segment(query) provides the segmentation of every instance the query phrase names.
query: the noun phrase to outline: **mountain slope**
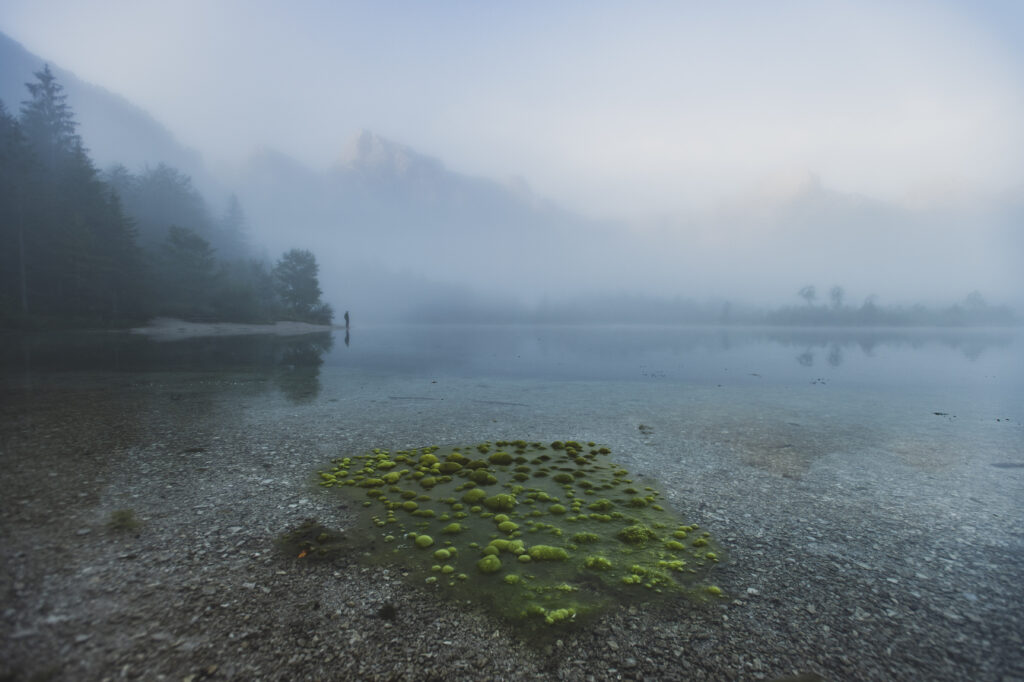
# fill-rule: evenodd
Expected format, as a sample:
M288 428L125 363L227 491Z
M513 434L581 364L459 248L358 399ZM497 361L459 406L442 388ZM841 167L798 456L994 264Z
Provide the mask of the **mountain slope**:
M582 252L581 236L599 227L525 191L485 178L470 176L448 170L440 161L424 156L364 130L356 137L357 155L342 159L328 172L337 211L347 213L350 223L372 226L373 234L403 241L415 255L411 263L432 263L432 268L464 273L469 281L486 290L488 280L494 277L497 264L513 270L516 263L529 264L530 274L540 286L565 286L558 271L571 251ZM519 287L502 286L503 290L529 289L524 281Z
M170 132L145 111L122 97L97 86L81 81L71 72L51 63L51 69L64 89L80 125L79 132L98 167L103 168L115 163L121 163L134 171L146 165L155 165L162 162L172 166L191 176L198 186L208 188L212 185L199 153L180 144ZM31 53L7 35L0 33L0 98L11 113L17 115L21 104L29 95L24 83L35 81L33 73L44 67L44 59Z
M286 239L319 253L325 288L371 295L366 279L375 281L374 305L384 305L379 293L387 289L390 303L405 308L422 306L435 290L450 295L453 287L504 300L524 300L593 286L593 280L582 276L587 262L594 267L597 251L591 247L606 231L606 226L575 216L532 194L528 189L450 171L439 161L365 130L358 133L331 168L317 172L278 152L264 149L253 155L232 181L249 213L258 240L280 251Z

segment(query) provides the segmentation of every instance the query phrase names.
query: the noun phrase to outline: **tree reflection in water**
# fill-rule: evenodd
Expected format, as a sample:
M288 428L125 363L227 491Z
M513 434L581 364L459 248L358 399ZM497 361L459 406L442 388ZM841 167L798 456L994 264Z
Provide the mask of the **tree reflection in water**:
M267 381L296 403L308 403L320 394L320 368L334 344L332 332L319 332L294 336L279 336L268 334L190 338L157 342L135 334L62 332L58 333L17 334L0 336L0 367L5 384L31 389L37 377L67 372L160 373L214 372L220 374L243 373L256 380L254 386Z
M274 382L277 388L289 399L297 404L312 402L321 392L320 371L324 356L333 346L333 335L327 331L290 338L288 344L279 348L279 354L274 375ZM346 345L348 345L348 333L346 332Z

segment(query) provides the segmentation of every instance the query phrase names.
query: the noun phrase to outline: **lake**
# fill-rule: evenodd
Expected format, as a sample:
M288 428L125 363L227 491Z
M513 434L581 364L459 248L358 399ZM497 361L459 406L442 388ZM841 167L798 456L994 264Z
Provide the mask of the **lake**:
M705 328L642 326L380 326L289 338L256 336L157 342L126 334L7 336L1 345L7 432L47 404L86 389L92 395L125 395L116 408L125 423L150 423L155 409L194 407L174 419L203 421L205 439L232 440L245 432L306 445L291 451L293 504L327 507L301 490L310 474L335 456L370 450L505 439L594 441L607 445L633 474L658 485L673 508L712 532L728 553L718 580L729 596L709 638L727 648L745 641L750 649L714 671L759 679L807 669L838 678L882 679L913 674L931 679L989 679L1022 674L1020 656L1024 537L1020 524L1024 487L1024 345L1016 330ZM134 427L130 448L173 438L166 426L156 436ZM8 466L18 449L7 446Z
M6 383L25 386L54 377L87 379L103 372L124 376L154 373L166 378L198 372L214 377L232 373L250 380L219 396L224 400L261 398L260 407L303 405L323 415L333 403L387 402L395 418L432 411L439 420L433 427L456 442L468 437L496 437L483 408L492 405L539 437L557 436L559 429L544 423L572 424L574 436L617 443L642 422L659 422L661 436L692 445L710 437L763 458L761 447L783 449L785 439L813 438L815 447L801 450L803 459L900 436L916 458L939 461L953 446L942 426L956 420L956 434L978 458L1011 459L1020 453L1021 406L1024 402L1024 351L1020 337L1011 330L708 328L640 326L414 326L378 326L294 337L249 336L158 342L127 334L50 335L7 338L2 349ZM401 430L403 443L416 445L415 430Z

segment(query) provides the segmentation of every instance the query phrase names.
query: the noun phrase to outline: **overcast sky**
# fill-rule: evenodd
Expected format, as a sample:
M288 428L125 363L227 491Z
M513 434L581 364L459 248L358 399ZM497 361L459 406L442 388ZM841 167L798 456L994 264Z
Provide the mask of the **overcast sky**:
M1006 1L666 2L377 2L216 0L4 0L0 5L0 28L28 49L143 106L213 164L238 162L260 144L276 148L319 168L331 164L358 129L367 128L441 159L453 170L499 178L522 175L537 192L594 215L662 215L725 201L741 193L782 191L811 172L830 188L899 201L1019 189L1024 179L1024 2Z

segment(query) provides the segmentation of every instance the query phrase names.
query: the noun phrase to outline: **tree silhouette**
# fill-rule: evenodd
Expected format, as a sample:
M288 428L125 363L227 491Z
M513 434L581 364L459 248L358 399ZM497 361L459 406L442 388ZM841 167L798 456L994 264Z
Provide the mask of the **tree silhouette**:
M25 83L31 98L22 103L20 123L27 140L46 169L52 172L56 169L59 163L81 145L81 140L76 131L77 124L71 108L67 103L66 95L47 64L41 71L35 72L36 82Z
M320 301L322 292L318 280L318 266L314 254L308 250L292 249L284 254L274 268L277 292L283 306L283 311L286 316L295 320L329 324L333 318L333 312L329 305Z
M244 256L248 250L247 223L245 213L236 195L232 194L229 198L225 212L219 222L215 240L215 244L224 258L239 258Z
M267 263L246 260L244 212L233 197L222 220L212 220L201 195L193 188L189 177L162 163L135 175L120 165L100 176L80 138L72 107L48 65L27 86L29 95L16 116L0 101L0 324L1 328L112 325L138 321L155 312L190 318L269 321L280 314L314 322L330 322L334 313L320 299L316 260L310 251L289 251L272 274Z
M842 287L838 285L834 285L830 291L830 298L833 308L838 310L842 305L844 299L845 293Z
M27 84L30 97L22 103L20 117L16 122L4 109L0 117L3 153L0 162L3 187L0 193L4 258L3 296L0 306L10 318L26 321L30 314L38 319L115 320L137 312L138 289L130 280L138 275L140 256L134 245L134 233L116 198L101 180L76 131L74 116L62 88L47 66L35 74L37 81Z
M215 252L208 242L193 230L177 226L171 226L159 255L159 269L158 278L160 295L163 299L161 310L166 314L183 317L210 318L213 312L212 300L217 277Z
M0 287L0 309L7 317L16 311L25 316L29 311L28 284L26 260L26 233L28 218L28 195L33 177L34 160L32 152L18 122L0 101Z
M138 175L126 177L115 169L108 174L107 178L120 184L126 211L134 218L137 224L141 243L148 248L158 248L167 237L170 226L174 225L190 229L207 241L212 243L213 230L209 212L203 198L194 187L189 176L166 164L161 163L154 167L148 167Z

